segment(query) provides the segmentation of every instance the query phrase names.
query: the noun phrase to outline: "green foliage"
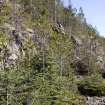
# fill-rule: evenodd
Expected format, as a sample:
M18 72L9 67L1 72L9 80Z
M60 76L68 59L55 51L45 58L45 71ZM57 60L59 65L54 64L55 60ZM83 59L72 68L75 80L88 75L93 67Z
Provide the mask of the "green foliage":
M90 95L101 96L105 95L105 81L101 77L96 75L98 73L96 64L95 66L96 57L90 54L90 49L85 49L89 51L87 51L87 55L83 53L85 52L82 47L81 54L81 61L77 62L73 62L73 69L70 65L74 58L74 53L75 47L74 43L72 43L71 39L71 35L79 36L81 39L85 37L85 39L91 36L96 36L97 41L104 46L104 41L102 37L102 39L97 35L99 34L95 28L87 23L83 11L81 7L79 13L78 13L76 9L71 6L65 8L60 0L56 0L57 3L55 8L55 0L20 0L16 2L19 3L19 10L17 14L22 20L20 25L23 27L23 31L27 28L32 28L36 37L37 37L33 43L31 35L23 41L20 49L24 51L25 55L21 55L21 51L19 57L16 61L16 64L12 67L5 68L5 63L9 55L9 51L6 46L10 43L8 37L11 32L5 31L2 28L0 31L0 44L4 52L3 53L0 59L3 63L3 70L0 71L0 94L4 93L0 97L0 105L5 105L8 99L8 104L13 105L18 105L16 104L22 105L28 100L31 105L85 105L85 98L80 94L86 95ZM7 4L0 8L0 25L11 22L9 20L11 17L11 8L13 4L9 1L10 4ZM60 23L64 27L65 35L60 33L56 33L52 28L56 23ZM89 76L81 81L77 86L77 77L81 73L75 74L75 70L84 74L83 79L87 75L93 74L93 76Z
M105 82L101 77L97 75L93 75L91 78L90 76L86 78L82 81L79 83L78 88L81 93L81 94L85 95L96 96L105 96Z
M11 7L9 5L5 4L5 5L2 6L4 7L0 7L0 24L2 24L6 22L7 22L7 21L9 18L11 11Z
M40 56L36 55L38 56L33 57L31 61L32 62L31 65L33 70L33 74L45 72L49 72L47 71L51 69L51 66L50 61L51 63L50 59L48 60L47 58L43 58L42 54L41 56L39 55Z

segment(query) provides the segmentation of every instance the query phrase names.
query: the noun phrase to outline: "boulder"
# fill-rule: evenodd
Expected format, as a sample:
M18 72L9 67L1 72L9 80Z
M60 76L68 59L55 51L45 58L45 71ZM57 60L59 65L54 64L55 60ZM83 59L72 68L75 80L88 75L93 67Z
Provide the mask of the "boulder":
M0 7L3 6L3 5L5 1L6 0L0 0Z
M4 1L5 0L0 0L0 3L3 3Z
M105 97L100 97L94 96L96 97L90 97L88 96L87 98L86 105L105 105Z
M80 75L84 75L88 73L89 72L89 68L88 64L81 59L77 59L75 60L71 63L71 67L74 68L76 73Z
M105 66L104 61L102 56L98 56L96 60L96 61L95 65L98 72L104 76L105 76Z
M8 58L8 60L14 61L19 57L15 54L11 54Z
M98 56L97 59L97 63L103 63L103 57L102 56Z
M34 31L32 29L28 28L27 27L26 32L33 34L34 34Z
M53 31L54 31L58 34L64 34L65 36L65 31L63 26L59 23L58 23L52 27Z

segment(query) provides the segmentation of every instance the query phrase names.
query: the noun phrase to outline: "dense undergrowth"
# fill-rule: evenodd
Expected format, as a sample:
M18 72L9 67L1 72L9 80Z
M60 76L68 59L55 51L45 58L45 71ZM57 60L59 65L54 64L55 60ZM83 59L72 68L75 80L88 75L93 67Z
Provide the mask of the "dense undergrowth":
M91 50L87 42L90 40L91 36L95 38L93 42L99 42L104 50L104 38L99 37L99 34L95 28L94 28L86 22L82 8L81 7L78 13L75 8L74 9L70 3L69 7L64 7L60 0L57 0L57 5L55 10L55 1L45 0L21 0L14 2L10 0L6 3L0 7L0 51L1 55L0 57L0 61L2 61L3 68L0 71L0 105L59 105L86 105L86 100L85 96L89 95L90 96L105 96L105 82L102 76L100 67L95 64L98 53L92 55ZM31 37L27 37L27 40L23 41L20 50L24 50L25 56L20 55L16 61L15 65L10 67L6 67L6 60L10 54L9 50L7 47L9 42L13 41L12 37L12 33L5 29L4 23L12 24L15 28L16 21L22 20L18 25L19 27L30 28L34 30L34 34L39 38L39 42L37 41L33 42ZM71 37L73 34L77 37L84 40L84 47L77 51L77 55L75 54L77 45L72 41ZM54 31L53 28L57 23L59 24L61 23L64 28L65 33L61 31ZM19 9L13 11L13 6L18 3ZM75 60L75 56L80 55L81 60ZM75 79L79 76L83 76L83 79ZM20 31L17 31L18 36ZM56 11L56 13L52 11ZM15 18L18 17L18 19Z

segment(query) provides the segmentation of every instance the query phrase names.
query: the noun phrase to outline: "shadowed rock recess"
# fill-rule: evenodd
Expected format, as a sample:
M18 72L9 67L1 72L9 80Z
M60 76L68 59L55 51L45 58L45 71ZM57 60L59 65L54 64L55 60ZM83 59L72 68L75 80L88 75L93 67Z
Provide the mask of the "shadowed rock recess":
M82 8L80 8L79 13L70 3L68 7L64 7L64 6L60 0L0 0L0 105L105 105L105 38L101 37L98 31L91 25L86 22L85 14L83 12Z

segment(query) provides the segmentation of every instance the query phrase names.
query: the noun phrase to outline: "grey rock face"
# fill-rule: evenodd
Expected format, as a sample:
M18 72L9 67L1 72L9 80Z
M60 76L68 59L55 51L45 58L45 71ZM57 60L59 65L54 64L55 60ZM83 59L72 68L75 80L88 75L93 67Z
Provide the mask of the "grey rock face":
M10 24L6 23L3 25L3 31L4 29L7 33L8 31L8 36L10 39L10 40L6 45L6 49L7 49L9 53L8 57L4 58L7 59L5 61L5 65L7 69L9 67L15 65L16 60L21 56L22 57L26 56L25 55L24 49L22 49L25 41L26 43L30 38L33 39L35 35L33 29L28 28L24 28L24 30L19 30L21 31L17 30L16 29L16 28ZM2 68L3 64L2 65L2 61L0 61L0 68ZM4 56L2 54L5 52L1 51L3 52L0 51L0 53L2 53L1 56ZM33 40L32 40L34 44L35 39L34 42Z
M102 56L97 56L96 63L97 69L99 73L104 74L105 72L105 62Z
M0 0L0 6L2 6L4 4L5 0Z
M5 0L0 0L0 3L3 3L4 1Z
M74 44L80 46L83 44L81 39L79 37L72 35L71 38Z
M87 97L87 100L86 105L105 105L105 97Z

